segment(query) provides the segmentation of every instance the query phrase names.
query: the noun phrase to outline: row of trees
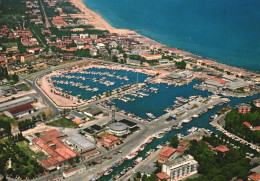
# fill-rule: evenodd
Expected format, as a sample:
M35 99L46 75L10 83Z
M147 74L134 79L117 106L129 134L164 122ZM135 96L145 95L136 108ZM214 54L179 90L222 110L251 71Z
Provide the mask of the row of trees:
M27 119L26 120L18 122L18 128L20 131L24 131L34 127L36 122L37 121Z

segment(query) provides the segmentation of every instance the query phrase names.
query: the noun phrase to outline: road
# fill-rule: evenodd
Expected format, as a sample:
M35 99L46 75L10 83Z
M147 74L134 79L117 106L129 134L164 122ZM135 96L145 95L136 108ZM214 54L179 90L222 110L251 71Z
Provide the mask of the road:
M46 28L52 27L51 26L51 25L47 17L44 7L42 3L42 0L40 0L40 5L41 3L42 10L44 14L45 20L45 24Z

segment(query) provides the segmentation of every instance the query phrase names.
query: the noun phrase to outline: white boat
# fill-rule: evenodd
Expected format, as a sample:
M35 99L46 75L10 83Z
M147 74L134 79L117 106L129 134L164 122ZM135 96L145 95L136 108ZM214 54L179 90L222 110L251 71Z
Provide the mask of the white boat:
M151 113L146 113L147 116L153 119L157 118Z
M133 165L137 165L138 164L142 161L142 157L138 157L133 163Z

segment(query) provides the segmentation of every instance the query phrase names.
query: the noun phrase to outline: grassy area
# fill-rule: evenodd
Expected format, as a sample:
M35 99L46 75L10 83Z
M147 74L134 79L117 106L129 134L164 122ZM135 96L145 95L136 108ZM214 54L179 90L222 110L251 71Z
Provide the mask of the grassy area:
M11 125L12 126L17 127L18 126L18 122L11 118L3 114L0 114L0 120L8 121Z
M15 143L19 146L19 148L30 157L33 157L31 156L35 157L35 159L45 156L43 152L36 153L32 151L29 147L29 145L26 141L23 141Z
M47 125L57 127L63 127L72 128L76 128L79 126L70 120L65 118L61 118L59 119L45 124Z
M27 91L29 91L31 89L27 84L23 83L21 84L19 84L19 86L22 90Z

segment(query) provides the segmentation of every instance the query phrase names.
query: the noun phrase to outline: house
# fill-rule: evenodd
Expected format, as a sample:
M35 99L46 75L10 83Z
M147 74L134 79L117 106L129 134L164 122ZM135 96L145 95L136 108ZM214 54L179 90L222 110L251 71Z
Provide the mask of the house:
M254 173L248 176L248 181L260 181L260 174L256 173Z
M107 136L103 139L98 142L98 145L103 146L108 148L112 148L114 147L119 143L120 139L118 137L111 135L109 135Z
M166 146L168 147L166 147L159 153L158 160L159 163L165 163L169 161L174 155L174 154L176 151L177 150L173 148Z
M66 142L67 144L72 146L76 152L77 151L79 153L83 153L88 152L95 149L95 145L84 137L79 134L75 134L75 135L70 136L66 138Z
M179 142L178 147L179 148L187 149L189 145L189 143L185 142Z
M91 49L90 52L91 56L97 56L98 54L98 50L95 48Z
M247 113L251 111L251 106L249 104L245 104L243 103L241 104L240 104L237 106L236 107L239 113L243 114Z
M224 145L220 145L222 146L215 147L214 150L215 151L224 153L230 150Z
M13 89L9 86L5 86L7 87L0 87L0 96L3 96L9 94L13 92Z
M166 173L169 177L170 175L170 180L178 180L183 179L189 176L193 175L197 173L198 162L190 155L186 155L181 157L163 164L162 167L162 174L163 172ZM164 174L160 175L158 176L163 176L168 177Z
M162 173L157 173L156 176L157 176L159 180L167 180L168 181L170 177L169 175L164 172L160 172Z
M260 99L257 99L253 101L254 105L259 108L260 106Z
M155 60L162 59L162 55L160 54L156 54L152 55L145 53L140 53L139 55L149 61L150 60Z
M103 43L98 43L96 46L96 48L100 50L101 49L105 49L105 44Z
M117 49L112 49L111 51L111 55L116 55L120 54L120 51Z
M112 41L109 43L109 47L110 49L113 48L117 48L118 47L118 43L117 45L116 41Z
M248 122L243 122L242 124L246 126L251 129L253 128L251 124Z
M97 39L99 37L95 34L91 34L90 37L92 39Z
M85 39L89 37L89 34L87 33L82 34L84 33L80 34L79 35L80 39Z

